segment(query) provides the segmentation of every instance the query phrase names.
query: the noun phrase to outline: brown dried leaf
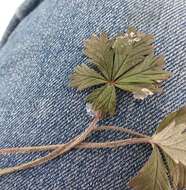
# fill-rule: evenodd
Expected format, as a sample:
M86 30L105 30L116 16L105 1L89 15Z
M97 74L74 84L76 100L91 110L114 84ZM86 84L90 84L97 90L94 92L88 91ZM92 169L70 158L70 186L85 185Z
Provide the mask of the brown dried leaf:
M153 143L154 143L160 147L164 152L170 156L170 158L174 160L177 164L181 162L182 163L185 165L186 165L186 107L181 108L178 112L170 114L160 125L160 127L158 131L152 138Z
M149 159L145 164L143 168L139 171L138 175L133 178L129 183L129 186L133 188L135 190L171 190L171 187L168 179L167 172L159 151L157 147L155 146L154 145L152 153Z

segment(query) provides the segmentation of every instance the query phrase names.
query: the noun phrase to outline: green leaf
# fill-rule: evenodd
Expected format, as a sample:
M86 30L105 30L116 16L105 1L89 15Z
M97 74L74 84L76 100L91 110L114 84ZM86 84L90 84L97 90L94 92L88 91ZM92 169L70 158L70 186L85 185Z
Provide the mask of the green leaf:
M128 84L122 85L116 84L115 86L123 90L128 91L133 93L134 97L134 98L143 100L145 98L150 95L154 95L153 94L161 91L161 89L157 87L153 86L155 85L135 84Z
M129 28L126 34L121 35L117 37L113 45L113 47L115 54L114 64L113 71L113 79L116 80L126 72L131 69L139 63L143 61L146 58L144 57L151 54L154 52L153 48L152 43L154 39L152 35L147 35L143 33L138 32L133 28Z
M165 153L169 155L171 159L173 159L177 164L180 163L184 163L182 164L186 165L186 107L183 107L183 108L174 114L169 115L167 120L166 118L160 125L160 127L159 132L152 136L152 142L159 146Z
M168 79L170 77L170 73L161 69L164 64L164 61L162 57L157 57L153 55L150 55L146 57L144 61L138 64L118 79L117 79L115 83L118 88L135 93L141 94L145 94L143 93L145 87L148 96L160 90L157 84L158 82L156 81L160 81Z
M116 103L116 96L115 87L112 85L108 84L101 87L92 92L87 98L87 102L91 104L94 111L101 111L102 115L109 114L109 115L113 115L115 113Z
M161 91L159 83L164 80L168 79L170 73L163 70L164 63L164 59L160 55L159 57L154 55L154 48L152 44L154 39L152 35L142 33L138 31L134 28L129 28L127 32L119 35L113 38L109 38L106 33L102 33L98 35L93 34L90 39L85 41L85 48L84 53L96 67L95 70L85 66L84 64L77 67L72 75L71 80L71 86L76 88L80 90L97 85L106 85L104 84L112 85L113 87L106 90L109 93L115 93L115 88L119 88L125 91L133 92L134 98L143 99L147 96ZM93 101L92 99L92 94L87 100L91 97L91 101L97 106L92 106L98 111L103 111L109 115L113 115L113 110L115 110L116 105L116 100L111 99L114 104L111 104L112 108L105 105L103 106L101 102L96 100L96 95L99 96L99 88L93 95ZM116 95L111 94L107 94L107 97L111 97L116 98ZM99 100L102 100L104 105L106 100L99 97ZM98 102L102 105L99 106L97 104Z
M164 164L159 151L157 147L155 146L154 145L152 153L149 159L145 164L143 168L139 171L138 175L133 178L129 183L129 186L133 188L135 190L170 190L171 188L167 174L167 171Z
M85 48L84 52L90 60L93 64L94 63L107 80L108 80L111 78L112 72L113 62L114 52L112 48L113 40L110 40L107 35L106 33L102 33L98 36L97 37L94 33L91 37L91 38L85 41Z
M93 69L90 69L87 65L83 64L77 66L72 76L71 77L71 87L74 87L80 90L86 89L86 88L101 84L103 84L107 82L102 75L97 72Z
M157 57L153 55L150 55L146 57L144 61L140 63L124 74L117 80L116 79L116 83L137 83L152 84L158 80L163 80L167 79L170 75L169 73L163 70L162 70L161 66L164 65L164 61L163 57Z

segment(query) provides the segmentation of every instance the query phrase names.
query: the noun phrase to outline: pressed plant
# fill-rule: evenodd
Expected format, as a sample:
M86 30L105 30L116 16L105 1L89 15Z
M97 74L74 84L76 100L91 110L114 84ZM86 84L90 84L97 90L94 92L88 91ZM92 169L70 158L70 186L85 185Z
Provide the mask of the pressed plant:
M85 53L95 67L94 70L85 64L78 65L71 77L71 86L81 90L94 86L98 86L85 100L92 106L92 110L101 112L104 115L114 115L116 108L116 88L133 93L135 98L139 99L143 99L147 96L161 91L160 86L159 88L161 82L169 78L171 74L163 69L164 64L164 60L163 56L158 56L154 55L154 48L152 44L154 37L151 35L142 33L131 27L126 33L122 33L114 38L109 38L106 33L102 33L97 37L94 33L91 38L85 41Z
M98 36L94 35L85 42L85 53L93 64L91 68L85 64L78 65L72 75L70 82L71 86L80 90L95 86L92 93L86 98L88 112L91 112L92 120L86 130L76 137L64 144L49 145L29 147L1 148L0 154L23 153L39 152L44 151L49 151L48 155L28 162L11 167L0 169L0 175L8 174L25 169L28 169L40 165L66 153L75 148L93 149L94 148L114 148L131 144L139 144L143 143L152 145L152 153L148 160L138 174L129 181L129 186L135 190L174 190L186 188L186 106L175 112L170 114L161 122L154 135L150 136L139 133L125 128L114 126L98 126L98 121L105 117L116 114L116 109L117 99L116 88L133 93L135 99L143 99L147 96L161 91L160 83L169 78L171 74L163 69L164 64L164 60L162 56L156 56L154 53L153 40L153 36L140 32L133 28L129 28L126 33L122 33L110 39L106 33L102 33ZM88 136L97 131L107 131L105 130L117 131L127 133L133 136L127 139L101 142L85 142Z

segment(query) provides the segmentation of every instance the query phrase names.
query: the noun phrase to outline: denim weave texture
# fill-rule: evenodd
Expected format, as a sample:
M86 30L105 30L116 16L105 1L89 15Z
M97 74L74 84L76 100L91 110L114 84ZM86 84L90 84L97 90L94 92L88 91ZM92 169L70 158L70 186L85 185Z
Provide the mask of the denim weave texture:
M155 43L158 54L163 54L166 59L166 69L170 71L175 75L162 84L163 92L147 98L143 101L133 99L132 94L120 92L117 98L117 114L112 118L105 119L101 123L126 127L149 135L153 134L159 123L169 112L175 111L186 104L186 0L80 0L26 0L12 20L1 42L0 57L0 147L7 147L26 146L64 143L82 132L88 125L90 118L86 112L84 97L92 91L90 89L80 92L69 87L69 76L78 64L89 63L83 52L84 42L93 33L107 32L111 37L126 30L128 26L135 26L138 30L155 35L156 39ZM147 160L151 152L150 145L131 145L115 149L74 150L42 166L0 177L0 190L130 190L127 184ZM34 154L0 155L0 167L7 167L45 155L46 153ZM104 132L95 134L88 139L94 141L100 141L122 139L129 136L120 133Z

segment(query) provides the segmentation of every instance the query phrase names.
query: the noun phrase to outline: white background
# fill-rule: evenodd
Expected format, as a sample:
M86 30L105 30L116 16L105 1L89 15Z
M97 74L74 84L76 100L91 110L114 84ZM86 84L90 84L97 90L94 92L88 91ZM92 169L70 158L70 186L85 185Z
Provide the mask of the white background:
M1 38L9 22L16 11L17 9L24 0L0 0L0 38Z

